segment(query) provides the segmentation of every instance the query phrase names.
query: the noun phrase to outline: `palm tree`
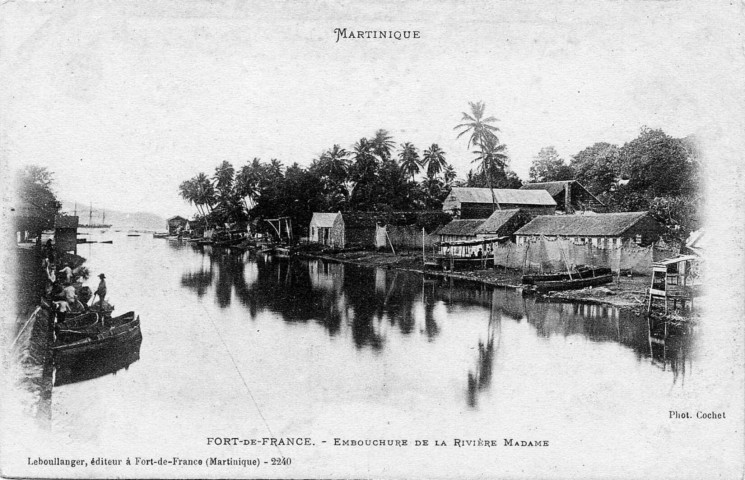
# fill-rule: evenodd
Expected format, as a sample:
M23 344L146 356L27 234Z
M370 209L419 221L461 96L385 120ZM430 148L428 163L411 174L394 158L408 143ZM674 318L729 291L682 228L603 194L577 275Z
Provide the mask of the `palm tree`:
M500 128L490 124L498 121L498 118L491 116L484 119L484 115L486 104L481 101L468 103L471 108L471 114L464 112L462 114L462 121L468 122L457 125L454 129L462 129L456 138L458 138L470 132L467 148L472 145L480 147L482 162L491 161L487 153L490 144L499 145L499 140L496 134ZM497 204L491 181L490 175L486 175L487 183L492 195L493 206ZM490 165L482 164L482 170L485 172L490 172Z
M471 162L477 164L477 173L484 176L491 187L491 182L499 171L503 171L507 165L508 157L506 154L506 145L497 143L499 142L495 137L486 141L482 149L472 152L477 155Z
M372 153L378 156L381 161L385 161L390 160L392 150L395 145L392 138L387 130L383 129L380 129L375 132L374 138L370 141L372 148Z
M437 144L432 144L424 153L422 165L426 166L428 178L434 178L444 169L447 164L445 157L445 152L441 150Z
M259 179L258 172L254 169L252 164L247 164L242 167L236 176L234 188L236 194L244 204L246 211L250 210L247 200L250 201L252 206L255 205L259 190Z
M462 129L457 138L469 133L470 135L467 147L469 148L473 145L484 146L485 142L493 138L498 140L495 132L499 132L499 128L490 124L499 121L496 117L491 116L483 119L486 104L480 101L478 102L469 102L471 109L471 114L464 112L462 114L462 121L468 122L457 125L454 129Z
M456 179L457 174L453 166L449 164L448 164L445 169L443 173L443 177L445 181L446 186L450 187L455 179Z
M335 143L332 148L326 151L320 156L319 161L323 174L336 183L343 183L346 179L348 175L349 165L349 152Z
M193 180L194 181L195 195L195 199L196 203L205 206L208 211L212 212L212 207L215 202L215 191L212 183L209 179L206 174L200 172Z
M401 168L406 175L410 175L413 183L415 174L419 173L421 167L421 163L417 149L412 143L407 142L401 145L402 150L399 155L399 158L401 162Z
M197 210L199 214L204 215L199 205L196 200L197 198L196 184L194 179L190 179L183 182L179 185L180 196L187 201L192 205L196 206Z
M234 177L235 171L231 163L227 161L223 161L215 170L214 180L216 189L223 195L230 192L233 187Z

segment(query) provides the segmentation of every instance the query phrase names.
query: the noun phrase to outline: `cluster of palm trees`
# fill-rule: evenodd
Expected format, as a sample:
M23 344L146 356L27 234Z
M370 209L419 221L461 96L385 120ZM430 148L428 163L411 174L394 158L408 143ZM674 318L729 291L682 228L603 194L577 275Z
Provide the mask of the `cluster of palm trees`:
M447 162L445 152L435 142L421 152L412 142L403 142L399 149L388 131L379 128L370 138L361 138L348 150L336 144L319 155L307 168L294 164L286 168L276 158L267 163L255 158L237 170L227 161L222 162L211 177L202 172L180 185L180 195L196 208L199 216L208 219L208 223L230 222L264 216L296 215L295 223L301 223L314 211L356 210L361 211L388 209L399 210L438 209L453 185L458 184L454 167ZM468 148L475 147L476 174L470 173L468 178L481 178L490 184L503 173L508 160L503 146L497 136L496 118L485 116L484 102L471 102L471 113L463 113L463 122L455 127L460 130L458 137L468 134ZM421 174L421 180L417 183L417 176Z

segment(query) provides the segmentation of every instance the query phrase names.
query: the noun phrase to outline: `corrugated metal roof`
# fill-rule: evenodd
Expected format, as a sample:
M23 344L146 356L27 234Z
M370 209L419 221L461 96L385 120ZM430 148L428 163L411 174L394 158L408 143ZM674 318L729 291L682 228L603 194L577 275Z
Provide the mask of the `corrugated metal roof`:
M544 190L495 189L493 189L495 200L500 204L538 205L555 206L556 203L549 193ZM490 204L493 202L492 195L489 188L461 187L454 187L449 196L450 201L458 201L462 203L475 203Z
M647 215L647 212L629 212L627 213L617 213L586 215L546 215L537 217L517 231L515 235L551 235L574 236L615 236L620 235Z
M339 213L324 213L314 212L310 224L313 226L324 228L329 228L333 227L333 225Z
M464 236L476 236L476 230L486 221L483 219L470 219L466 220L462 219L456 219L447 224L442 227L435 233L439 235Z
M491 216L484 221L476 230L476 234L490 234L495 233L507 222L513 217L521 211L518 209L510 209L508 210L497 210L493 212Z
M576 182L573 180L569 180L567 181L562 181L544 182L532 183L526 184L520 187L521 190L546 190L552 197L564 191L566 184Z

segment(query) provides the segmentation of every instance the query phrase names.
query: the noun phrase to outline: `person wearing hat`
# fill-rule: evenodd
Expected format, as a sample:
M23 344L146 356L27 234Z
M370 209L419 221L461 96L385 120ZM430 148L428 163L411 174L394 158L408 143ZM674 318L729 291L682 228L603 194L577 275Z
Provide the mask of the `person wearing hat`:
M95 300L95 296L98 295L99 297L99 304L102 310L104 305L104 300L107 293L107 288L105 280L105 274L99 274L100 282L96 291L93 296Z

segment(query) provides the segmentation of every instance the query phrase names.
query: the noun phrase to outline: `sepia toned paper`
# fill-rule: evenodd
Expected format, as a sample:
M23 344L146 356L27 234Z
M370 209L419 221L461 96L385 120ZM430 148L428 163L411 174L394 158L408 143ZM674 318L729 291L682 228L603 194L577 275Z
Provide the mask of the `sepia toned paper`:
M0 163L3 210L3 388L0 433L0 474L9 478L742 478L744 451L743 225L743 6L741 2L635 1L518 2L270 1L45 2L16 0L0 3L0 57L3 84L0 111ZM566 158L599 141L622 145L648 126L678 138L694 135L701 150L707 238L705 295L695 301L700 320L681 370L624 344L623 319L616 318L617 332L608 334L584 311L548 309L541 330L531 318L503 316L498 332L485 333L490 314L465 293L451 305L442 299L443 287L380 269L363 290L351 289L358 271L347 267L343 287L330 281L302 297L281 290L241 292L234 280L216 275L203 294L188 274L206 269L206 260L172 260L182 253L148 254L156 239L116 236L109 256L97 252L90 263L92 289L104 271L119 314L134 310L142 319L143 341L137 361L109 376L44 390L18 380L30 376L10 353L23 320L15 295L16 270L11 187L16 170L32 164L52 170L57 194L86 221L90 211L189 217L196 212L179 194L179 184L200 172L212 173L225 160L241 166L255 157L306 167L333 144L346 147L385 128L398 144L439 145L461 179L473 166L474 154L455 128L470 102L482 102L495 118L513 170L526 180L533 157L550 144ZM343 317L338 334L326 325L335 306L321 301L319 291L343 291L344 302L379 303L388 315L375 326L383 348L354 330L353 316ZM496 337L500 343L488 385L478 386L484 343ZM410 330L404 332L407 288L414 304ZM492 308L507 302L507 294L489 292ZM305 272L312 278L333 278L334 272ZM443 318L435 332L427 317Z

